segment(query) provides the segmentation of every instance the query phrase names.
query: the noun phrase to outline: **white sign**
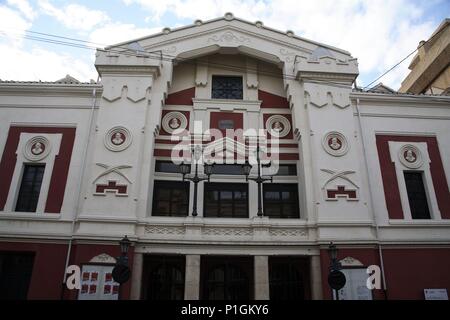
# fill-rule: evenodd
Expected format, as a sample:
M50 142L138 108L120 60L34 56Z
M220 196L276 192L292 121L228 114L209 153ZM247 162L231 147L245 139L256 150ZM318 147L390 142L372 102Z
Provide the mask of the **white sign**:
M81 274L81 287L78 298L80 300L118 300L119 290L119 284L114 281L112 277L112 272L113 266L97 265L84 265Z
M341 272L343 272L346 278L346 284L342 289L338 291L340 300L372 300L372 292L367 287L366 282L369 275L366 272L366 268L356 268L352 269L342 269Z
M447 291L446 289L424 289L424 293L426 301L427 300L448 300L448 296Z

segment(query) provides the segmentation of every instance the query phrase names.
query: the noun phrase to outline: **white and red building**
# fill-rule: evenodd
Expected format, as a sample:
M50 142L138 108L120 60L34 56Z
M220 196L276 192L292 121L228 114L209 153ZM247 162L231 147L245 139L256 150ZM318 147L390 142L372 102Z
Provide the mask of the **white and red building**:
M251 23L227 14L222 18L194 24L98 50L95 65L102 80L97 83L80 83L69 76L56 82L0 82L0 296L34 299L118 299L119 289L109 275L119 253L118 241L125 235L134 242L129 253L132 277L120 290L121 299L275 299L280 298L329 299L333 296L327 282L330 241L336 244L347 281L340 298L353 299L424 299L424 289L450 289L450 97L355 91L351 87L358 74L358 62L346 51L265 27L261 22ZM210 151L215 163L226 156L227 162L214 167L211 180L198 183L198 216L193 216L194 184L183 180L172 160L191 159L190 142ZM263 217L258 216L258 187L241 173L241 163L252 158L257 129L267 129L259 141L277 149L267 149L262 158L270 157L279 169L272 182L265 182L262 189ZM67 265L82 267L82 289L69 291L63 283ZM368 290L365 286L367 266L378 265L382 272L381 289ZM226 129L243 129L242 137L212 137L210 128L226 134ZM174 152L180 145L174 137L183 130L185 151ZM254 162L251 177L257 172Z

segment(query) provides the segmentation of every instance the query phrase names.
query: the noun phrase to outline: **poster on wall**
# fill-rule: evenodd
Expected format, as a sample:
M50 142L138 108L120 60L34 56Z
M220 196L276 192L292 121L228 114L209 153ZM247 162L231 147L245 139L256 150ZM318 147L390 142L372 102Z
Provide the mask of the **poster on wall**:
M112 272L113 266L97 265L84 265L82 269L81 278L81 287L78 298L80 300L118 300L119 292L119 284L113 280L112 276Z
M341 270L346 277L346 283L344 287L339 291L339 300L372 300L372 294L371 290L367 288L366 283L368 276L366 272L366 268L355 268L353 269L343 269Z
M448 296L447 291L446 289L424 289L424 292L425 300L448 300Z

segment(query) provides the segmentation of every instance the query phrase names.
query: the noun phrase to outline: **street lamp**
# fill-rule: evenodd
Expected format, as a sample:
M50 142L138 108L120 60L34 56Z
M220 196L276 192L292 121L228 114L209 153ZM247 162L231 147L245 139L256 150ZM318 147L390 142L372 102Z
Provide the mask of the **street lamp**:
M331 241L328 250L330 261L330 265L329 269L328 282L330 286L335 292L336 300L339 300L339 290L343 288L346 282L346 278L344 274L340 271L342 267L341 263L337 261L338 251L336 245Z
M193 176L187 176L190 172L191 168L189 164L185 164L184 162L179 165L180 172L183 177L183 181L188 180L194 182L194 198L192 216L198 216L197 207L197 203L198 183L205 180L210 181L210 177L214 164L204 164L204 171L207 176L198 176L198 162L202 155L202 151L200 146L196 145L192 152L194 156L195 164L195 172Z
M116 264L112 271L112 275L113 279L121 285L129 280L131 272L128 266L128 253L131 242L126 235L119 241L119 243L121 254L118 258L117 256Z
M258 173L257 177L249 177L250 172L252 168L252 165L247 161L242 165L242 169L244 174L246 177L246 181L250 180L255 181L258 185L258 209L257 216L261 217L264 215L262 207L262 184L266 181L270 181L272 184L273 180L273 176L267 177L263 177L261 174L261 167L266 168L271 166L271 165L270 161L268 164L262 164L261 166L260 159L260 151L259 142L258 140L256 152L257 162Z
M131 241L127 238L126 234L119 242L120 247L121 251L122 257L127 257L128 251L131 244Z

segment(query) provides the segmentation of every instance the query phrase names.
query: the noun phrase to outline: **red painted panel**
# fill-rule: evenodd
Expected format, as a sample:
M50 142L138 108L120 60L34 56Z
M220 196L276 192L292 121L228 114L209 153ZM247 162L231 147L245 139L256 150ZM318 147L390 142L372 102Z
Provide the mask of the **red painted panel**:
M352 190L345 190L345 187L341 186L338 186L337 190L327 190L327 194L328 198L332 199L336 199L338 195L347 195L349 198L356 199L356 191Z
M258 99L262 101L261 106L261 108L289 108L289 104L288 100L284 97L273 94L265 91L259 90L258 91Z
M174 112L174 111L182 113L187 119L187 123L186 130L189 130L190 112L188 111L170 110L162 110L161 121L165 115L170 112ZM160 127L161 127L159 134L162 135L171 135L171 133L166 132L161 125Z
M234 123L234 129L243 129L243 113L223 112L211 112L210 115L210 128L213 129L219 129L222 133L225 138L226 132L226 130L220 129L219 128L219 121L222 120L232 120Z
M127 192L127 186L125 185L118 185L117 186L116 181L108 181L108 184L100 184L96 185L96 193L105 193L106 190L117 190L118 194L126 194Z
M28 294L28 299L49 299L56 300L61 298L62 284L64 273L66 255L68 246L64 244L48 243L33 243L11 242L0 242L0 251L28 252L32 252L35 254L33 267Z
M55 157L55 161L50 183L46 205L45 212L50 213L59 213L61 210L67 179L74 142L76 128L52 127L18 127L12 126L9 130L5 147L0 164L0 175L2 178L2 182L0 185L0 210L4 209L12 179L14 170L16 163L16 152L21 133L45 133L49 134L58 133L62 134L62 138L60 148L59 155Z
M376 140L382 177L384 190L389 217L392 219L402 219L403 215L397 179L394 165L390 157L388 141L409 142L423 142L427 143L428 151L431 160L430 169L439 209L443 219L450 219L450 194L443 165L442 162L436 137L403 136L387 135L377 135Z
M193 88L190 88L173 93L169 94L166 99L165 102L166 105L193 105L193 101L192 100L195 96L195 87L191 87Z
M435 288L447 289L450 294L450 248L423 248L405 249L391 249L383 250L383 254L388 291L387 295L390 300L395 299L415 299L424 300L424 289Z

